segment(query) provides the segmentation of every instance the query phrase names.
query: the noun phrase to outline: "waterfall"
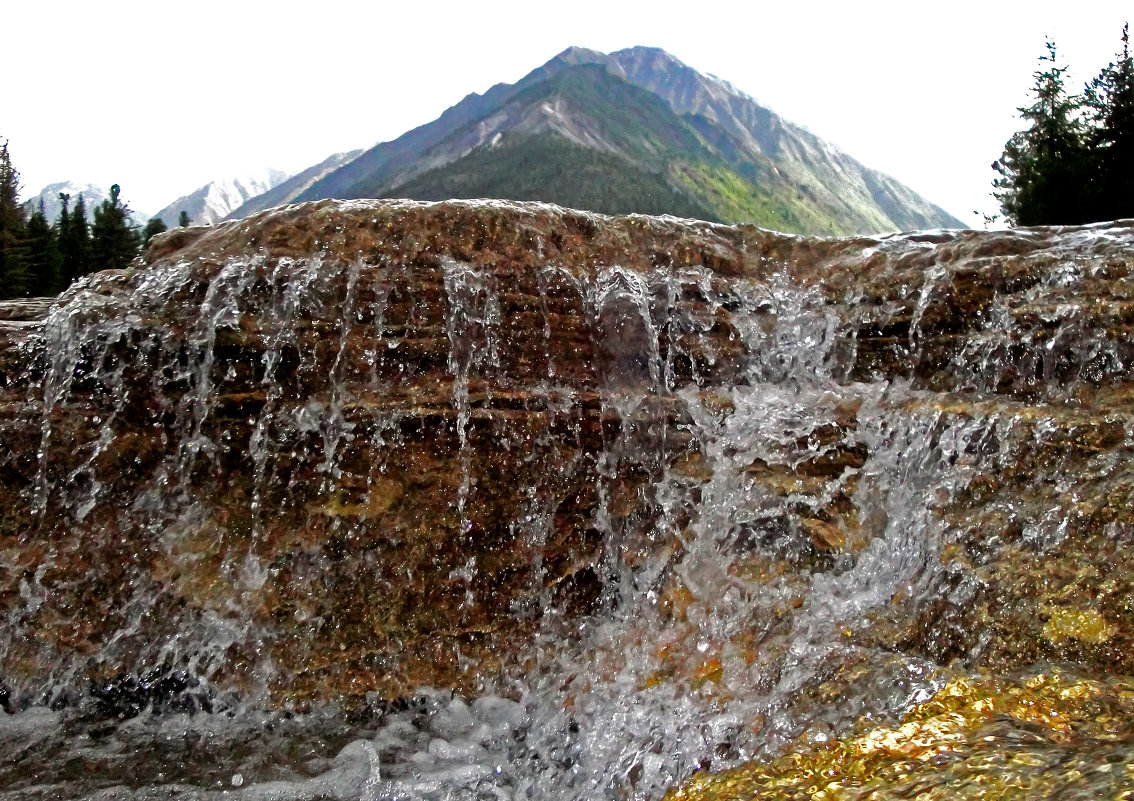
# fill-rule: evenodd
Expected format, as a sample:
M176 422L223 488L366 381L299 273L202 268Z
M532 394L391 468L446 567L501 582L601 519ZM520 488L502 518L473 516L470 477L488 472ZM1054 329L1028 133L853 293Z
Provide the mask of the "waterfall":
M1052 593L1026 588L1027 571L1077 563L1079 547L1117 553L1134 529L1122 510L1134 418L1121 395L1132 361L1123 315L1134 236L1104 228L1074 229L1047 242L1008 232L996 254L978 234L909 235L869 240L813 240L667 219L598 217L535 204L353 202L292 207L207 231L150 264L84 278L3 352L6 523L0 533L0 752L0 799L51 797L155 797L447 799L657 799L699 770L723 771L846 737L864 724L895 725L969 668L1011 672L1065 659L1092 671L1126 671L1120 596L1128 573L1051 574Z

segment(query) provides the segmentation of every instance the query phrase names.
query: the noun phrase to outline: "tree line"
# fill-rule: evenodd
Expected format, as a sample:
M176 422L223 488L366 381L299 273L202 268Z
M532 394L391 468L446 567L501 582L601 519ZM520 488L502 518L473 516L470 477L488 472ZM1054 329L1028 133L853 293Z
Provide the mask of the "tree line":
M48 222L41 199L38 209L28 215L19 200L19 173L12 165L6 141L0 144L0 298L56 295L81 276L96 271L126 267L155 234L168 230L161 218L152 218L141 229L130 220L130 207L122 200L120 187L116 184L110 187L110 197L95 207L89 221L84 199L81 194L73 199L67 194L59 195L62 206L56 221ZM185 211L180 214L179 225L186 226L190 221Z
M1055 43L1049 40L1034 76L1030 105L1018 109L1029 127L1013 135L1006 144L1002 157L991 165L999 175L992 183L1005 218L1014 225L1075 224L1134 217L1134 67L1129 48L1129 24L1122 29L1121 47L1115 59L1077 94L1071 94L1066 86L1067 65L1060 64Z

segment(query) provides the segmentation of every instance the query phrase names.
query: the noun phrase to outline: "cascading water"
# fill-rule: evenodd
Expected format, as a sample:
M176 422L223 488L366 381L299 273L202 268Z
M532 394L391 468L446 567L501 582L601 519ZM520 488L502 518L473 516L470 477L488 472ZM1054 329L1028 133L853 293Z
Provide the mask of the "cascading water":
M611 220L543 206L355 203L286 209L212 232L133 272L92 276L62 298L2 364L11 436L35 444L3 464L12 511L1 538L3 619L0 649L0 799L80 798L657 799L699 769L721 770L838 740L864 721L893 725L971 664L1012 671L1059 656L1121 672L1128 662L1106 650L1130 628L1105 607L1112 634L1096 643L1069 628L1064 651L1010 650L1003 630L1026 611L990 573L1000 554L1054 554L1081 529L1118 548L1133 530L1118 511L1086 510L1087 495L1121 490L1134 416L1112 400L1103 418L1087 418L1088 394L1127 378L1128 348L1075 294L1118 264L1098 232L1074 233L1026 276L978 255L956 267L957 236L819 242L668 220ZM976 264L1008 273L966 321L958 284ZM971 631L976 613L996 607L1006 616ZM1118 248L1129 265L1134 237Z

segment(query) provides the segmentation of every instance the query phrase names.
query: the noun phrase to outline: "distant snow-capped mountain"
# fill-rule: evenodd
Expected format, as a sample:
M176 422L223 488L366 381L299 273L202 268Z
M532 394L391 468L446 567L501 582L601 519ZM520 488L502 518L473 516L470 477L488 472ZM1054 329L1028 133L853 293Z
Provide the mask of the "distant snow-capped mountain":
M170 227L176 226L181 212L185 211L194 225L212 224L221 220L248 200L269 191L289 178L289 174L275 169L267 169L260 172L234 178L213 181L174 201L153 216L159 217Z
M80 195L82 196L88 221L93 220L94 209L105 200L109 200L109 187L104 188L93 184L86 184L70 181L48 184L39 194L27 200L23 205L28 215L37 211L42 200L45 216L50 223L57 220L62 209L61 193L69 196L69 206L73 209ZM128 197L122 197L130 212L129 217L134 224L143 226L150 216L144 211L133 207Z
M349 162L364 151L355 149L354 151L334 154L322 162L296 174L275 186L269 191L252 198L228 214L226 219L240 219L266 209L290 203L313 184Z

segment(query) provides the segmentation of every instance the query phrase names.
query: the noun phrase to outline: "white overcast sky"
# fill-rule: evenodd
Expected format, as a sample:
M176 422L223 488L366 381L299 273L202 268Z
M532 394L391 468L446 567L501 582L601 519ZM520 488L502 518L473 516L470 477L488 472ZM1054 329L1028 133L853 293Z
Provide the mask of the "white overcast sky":
M371 146L433 119L468 93L515 81L573 43L606 52L635 45L660 46L690 66L728 80L782 116L804 126L864 163L888 173L971 225L979 223L972 211L993 212L990 165L1019 124L1015 108L1024 104L1046 35L1056 40L1077 89L1114 57L1133 4L1098 0L985 2L713 2L490 2L245 1L45 2L14 0L4 9L0 138L6 138L26 198L53 181L119 183L130 206L152 212L209 181L271 167L297 172L335 152Z

